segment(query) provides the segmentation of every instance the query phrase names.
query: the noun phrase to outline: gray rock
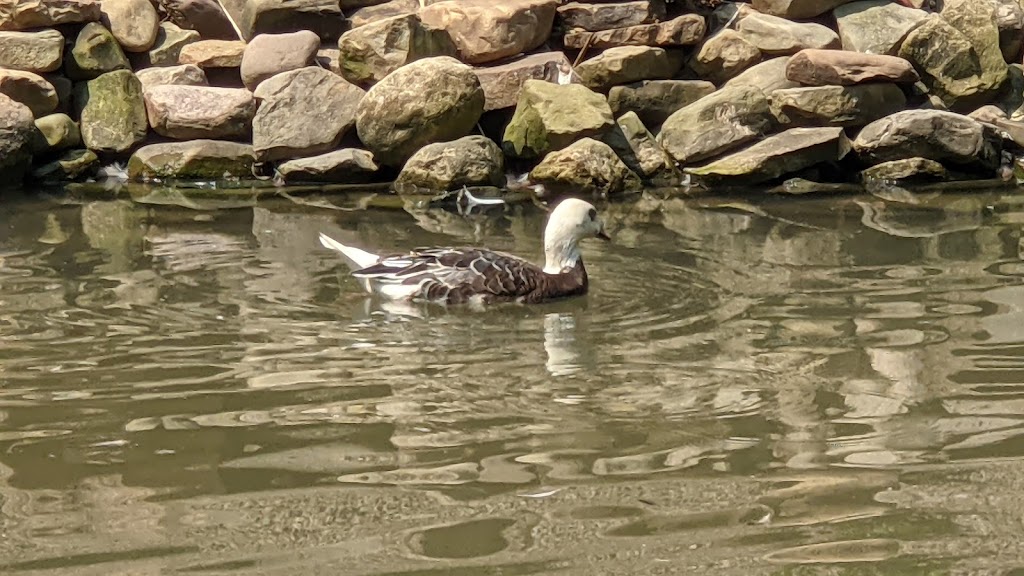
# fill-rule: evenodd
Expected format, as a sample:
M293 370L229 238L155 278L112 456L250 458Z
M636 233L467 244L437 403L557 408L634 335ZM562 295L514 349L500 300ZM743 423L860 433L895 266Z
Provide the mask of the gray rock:
M791 56L784 56L770 59L755 65L744 71L724 84L723 88L734 88L740 86L753 86L762 90L766 95L770 95L774 90L799 87L799 83L787 79L786 72Z
M870 164L920 157L963 167L987 171L995 170L1000 164L1001 140L996 131L966 116L951 112L934 110L905 110L873 122L862 129L852 144L859 158Z
M229 17L238 25L244 41L250 40L258 34L291 32L299 30L310 30L323 39L337 38L344 28L344 21L338 0L219 0Z
M644 24L595 32L588 32L584 30L571 30L564 35L563 45L568 48L580 49L586 46L597 49L619 46L644 46L673 47L695 45L703 39L706 31L706 24L704 18L697 14L686 14L668 21L650 24Z
M251 178L254 160L252 146L241 143L202 139L182 142L161 143L144 146L136 151L129 160L127 167L129 178L133 180L166 179L189 179L216 180L232 178Z
M622 86L615 86L609 91L608 102L613 115L617 118L629 112L634 112L645 126L658 127L674 112L714 92L715 86L709 82L696 80L650 80Z
M894 56L862 53L842 50L820 50L808 49L795 54L787 64L785 74L787 79L806 85L816 86L825 85L847 85L876 82L914 83L920 79L912 64L907 60Z
M656 139L679 164L689 164L716 156L761 136L773 127L774 119L770 111L768 99L760 89L746 85L724 88L681 109L667 119Z
M757 184L809 168L820 163L839 161L850 151L850 143L842 129L837 127L820 128L793 128L765 139L741 151L729 155L701 167L687 168L687 172L711 181L727 181L731 183Z
M841 5L833 11L843 49L874 54L895 54L902 40L915 28L929 16L925 11L904 6L889 0L862 0Z
M762 57L761 51L738 32L730 29L724 29L706 40L693 55L690 60L690 68L702 78L716 83L720 83L732 78L761 61Z
M125 70L130 69L130 64L122 49L110 31L101 24L96 22L90 22L82 28L69 52L65 58L65 69L69 78L73 80L86 80L95 78L102 74L116 70Z
M860 172L859 176L862 182L881 181L908 183L949 180L952 176L941 163L925 158L916 157L884 162L870 167Z
M317 156L292 160L282 163L276 170L285 183L362 183L371 181L379 169L370 152L365 150L345 148Z
M141 83L132 72L125 70L116 70L102 75L79 86L83 92L79 101L84 103L80 117L80 130L83 142L87 148L99 153L123 153L142 142L146 136L148 128Z
M138 71L137 76L145 90L156 86L167 85L208 86L208 82L204 71L197 66L190 64L174 66L149 68Z
M447 32L425 26L416 15L405 15L386 19L351 30L343 34L339 41L341 75L353 84L366 87L375 84L391 73L405 65L423 58L442 56L456 56L457 49Z
M34 168L31 176L38 181L53 182L73 180L91 171L99 164L99 158L95 152L83 149L67 150L56 159Z
M360 103L357 115L357 130L360 139L373 154L378 162L391 166L400 166L418 150L429 143L452 140L467 135L476 125L483 111L485 98L479 81L471 68L450 57L435 57L418 60L397 70L372 87Z
M104 22L109 28L123 49L128 52L146 52L155 44L160 21L159 15L150 0L102 0L101 7Z
M607 49L598 56L588 59L576 66L576 71L585 85L597 91L606 91L616 85L626 84L642 80L663 79L672 78L683 65L683 57L681 52L656 47L640 46L621 46Z
M562 52L544 52L529 55L498 65L483 67L477 67L473 69L479 80L485 95L485 111L514 107L518 101L524 82L529 79L542 80L558 84L579 83L580 79L573 69L571 64Z
M833 126L852 127L861 126L899 111L906 107L905 93L896 85L891 83L872 83L850 86L817 86L775 90L770 98L772 112L781 126Z
M527 80L524 84L514 115L504 132L503 147L505 153L511 156L528 159L543 156L551 151L561 149L582 138L597 136L612 128L613 120L611 110L605 98L581 85L559 85L538 80Z
M29 107L35 117L39 117L51 113L58 107L58 97L54 87L41 76L30 72L0 69L0 93L5 95Z
M429 144L418 151L408 160L395 181L395 189L401 192L423 188L434 191L445 191L457 189L463 186L501 186L505 184L504 160L500 147L485 136L467 136L450 142Z
M447 32L458 49L459 59L470 64L483 64L533 50L545 43L550 35L558 0L504 0L498 3L491 0L461 0L457 2L445 2L426 6L419 11L419 17L426 26Z
M260 83L277 74L306 67L312 64L320 43L319 36L309 31L303 30L298 32L279 34L260 34L253 38L245 48L240 67L240 72L243 83L250 90L255 90Z
M801 50L810 48L814 49L839 48L841 44L839 37L834 31L820 24L795 22L766 14L753 14L738 21L737 30L743 38L758 48L763 54L771 56L792 55Z
M62 113L58 113L41 117L35 120L35 126L42 138L46 151L57 151L80 146L82 142L79 128L76 122L67 115Z
M221 8L217 0L159 0L159 2L174 24L184 29L197 31L202 39L213 40L235 40L239 39L238 35L230 21Z
M575 195L581 194L607 196L638 189L642 186L640 178L628 168L607 144L590 138L584 138L562 149L551 152L530 172L530 180L543 185L550 196Z
M564 28L581 28L588 31L600 31L659 22L665 19L664 3L659 0L650 1L646 0L628 2L614 3L599 3L595 4L576 2L565 3L556 10Z
M248 138L251 132L251 125L257 104L249 90L200 86L160 85L149 88L145 91L145 109L154 131L163 136L179 140Z
M30 32L0 32L0 68L25 71L39 74L56 70L60 68L63 62L64 42L63 35L58 31L50 29Z
M752 7L762 13L793 20L799 20L815 18L851 0L753 0Z
M603 141L611 147L631 171L648 180L671 171L673 164L672 160L647 129L636 113L628 112L616 119L616 126L605 135Z
M156 39L151 49L142 57L136 57L140 63L136 68L140 68L152 66L177 66L181 49L185 46L200 41L200 34L194 30L185 30L170 22L162 22L159 27Z
M23 179L26 167L30 165L32 153L32 147L35 131L33 116L28 107L5 96L0 93L0 173L4 173L4 178L0 182L0 188L11 187L19 185Z
M100 2L96 0L13 0L13 4L8 0L5 7L0 8L0 31L13 31L37 28L46 28L66 24L71 24L96 21L101 18Z

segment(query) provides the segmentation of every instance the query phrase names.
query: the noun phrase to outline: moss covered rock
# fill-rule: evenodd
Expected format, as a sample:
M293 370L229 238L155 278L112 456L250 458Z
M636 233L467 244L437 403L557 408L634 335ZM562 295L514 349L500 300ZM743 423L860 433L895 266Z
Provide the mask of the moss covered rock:
M507 155L523 158L536 158L552 151L561 149L582 138L598 136L613 126L613 118L609 104L603 96L581 85L570 84L562 85L531 79L524 83L513 117L505 130L503 138L503 149Z
M563 149L552 152L545 157L530 173L531 180L544 185L549 196L559 196L569 194L588 194L606 196L641 188L641 179L630 170L608 145L591 138L584 138Z
M148 129L148 124L141 83L133 73L127 70L118 70L106 73L79 86L79 94L76 100L81 104L80 127L83 142L88 149L98 152L119 153L127 151L143 141Z
M216 179L235 177L251 177L254 159L252 146L240 143L214 140L193 140L191 141L154 144L140 148L131 157L128 164L129 177L136 180L173 178Z

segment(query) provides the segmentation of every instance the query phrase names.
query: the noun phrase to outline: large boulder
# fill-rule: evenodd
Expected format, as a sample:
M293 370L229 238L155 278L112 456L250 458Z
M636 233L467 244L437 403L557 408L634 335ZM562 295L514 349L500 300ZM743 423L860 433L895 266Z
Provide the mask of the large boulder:
M851 0L753 0L752 5L755 10L762 13L793 20L799 20L815 18Z
M606 98L581 85L560 85L538 80L527 80L524 84L515 112L504 133L503 146L505 153L511 156L530 159L542 156L553 150L559 150L582 138L600 135L613 126L613 117Z
M576 66L576 70L585 85L597 91L606 91L613 86L644 80L672 78L683 65L683 56L681 52L656 47L642 46L621 46L607 49L598 56L588 59Z
M579 83L580 79L574 72L571 64L564 53L556 51L528 55L497 65L473 68L477 76L485 95L485 111L515 107L524 83L528 79L542 80L558 84Z
M30 72L0 69L0 93L5 95L29 107L35 117L39 117L48 114L56 109L58 104L58 98L55 88L41 76Z
M450 0L429 5L419 10L419 17L426 26L447 31L458 48L460 59L468 64L482 64L532 50L546 42L551 32L558 0L505 0L501 2L490 0Z
M107 72L130 69L130 64L121 47L108 29L98 22L90 22L81 29L74 43L65 58L65 69L68 77L74 80L88 80Z
M148 0L102 0L101 6L104 20L123 49L128 52L146 52L154 45L159 28L160 18L153 4Z
M129 178L135 180L162 179L191 179L216 180L230 178L251 178L254 159L252 147L247 144L214 140L190 140L192 141L152 144L138 149L130 158L127 167Z
M222 9L217 0L159 0L160 5L170 18L171 22L182 28L198 32L202 39L238 40L238 36L231 22Z
M253 122L253 146L257 159L263 161L287 159L320 154L337 148L343 137L354 125L359 104L365 94L363 90L332 73L319 67L312 66L279 74L261 83L253 94L261 101Z
M454 141L430 144L417 151L406 163L395 182L396 189L401 192L408 189L424 188L436 191L444 191L456 189L465 186L476 186L480 185L501 186L505 184L504 161L501 149L491 140L483 136L467 136Z
M373 154L378 162L391 166L400 166L419 149L429 143L452 140L466 135L475 127L483 112L485 97L479 81L470 67L450 57L443 56L418 60L399 69L387 76L368 91L359 104L356 124L359 138Z
M724 88L677 111L665 121L658 136L658 142L680 164L689 164L715 156L762 136L775 124L771 113L768 99L761 90L752 86L742 85L735 87Z
M157 133L168 138L181 140L198 139L226 139L247 138L251 132L251 123L257 106L252 94L244 89L175 85L159 85L145 90L145 110L148 115L150 124Z
M179 55L178 64L193 64L203 69L220 68L240 68L247 43L240 41L216 40L202 40L182 46Z
M834 127L818 128L793 128L765 139L741 151L728 155L702 167L686 168L687 172L708 180L750 184L760 183L809 168L817 164L840 161L850 151L850 143L841 128Z
M138 71L137 76L143 86L144 90L155 86L166 85L177 85L208 86L208 81L204 71L195 65L187 64L185 65L147 68Z
M757 87L763 91L766 95L770 95L774 90L799 87L799 83L787 79L785 71L791 58L790 56L782 56L763 61L750 67L726 82L722 87L724 88L744 85Z
M82 105L80 115L80 130L83 142L87 148L98 153L123 153L141 143L146 137L148 127L141 83L130 70L116 70L102 75L78 86L79 94L76 99Z
M703 39L706 31L706 24L704 18L697 14L686 14L668 21L651 24L644 24L595 32L590 32L583 30L573 30L566 33L563 40L563 45L568 48L581 49L585 46L597 49L620 46L646 46L673 47L695 45Z
M833 11L843 49L858 52L893 55L906 35L928 17L928 13L922 10L905 6L890 0L861 0L841 5Z
M278 165L277 172L285 183L345 183L349 184L362 183L372 180L379 169L370 152L365 150L345 148L317 156L291 160Z
M0 31L21 30L52 27L60 25L97 21L101 16L100 2L95 0L8 0L0 5Z
M788 62L785 73L787 79L806 85L814 86L831 85L847 85L876 82L914 83L920 79L911 62L895 56L862 53L842 50L825 50L807 49L796 54Z
M366 87L377 83L389 74L410 63L420 59L441 56L456 56L457 49L448 32L427 26L414 13L386 19L347 31L341 37L338 44L340 52L339 63L342 76L351 83Z
M659 22L665 19L665 6L663 0L637 0L637 1L614 3L594 3L571 2L564 4L557 9L558 16L565 28L581 28L588 31L600 31Z
M200 41L200 34L194 30L183 29L170 22L162 22L159 26L156 39L149 51L142 56L135 56L133 61L141 64L135 64L136 69L151 66L173 66L178 64L181 49L185 46Z
M611 88L608 95L608 100L613 116L617 118L629 112L635 113L643 124L650 127L660 126L671 114L684 107L715 91L715 86L709 82L698 80L650 80Z
M530 179L544 186L548 194L552 196L588 194L606 196L638 189L642 186L640 178L630 170L607 144L590 138L584 138L562 149L551 152L530 172Z
M958 166L988 171L994 170L1000 165L1001 141L996 130L966 116L951 112L935 110L905 110L873 122L862 129L852 144L859 158L870 164L916 157L921 157Z
M906 105L906 98L903 92L897 85L890 83L872 83L850 86L815 86L776 90L770 95L771 110L781 126L834 126L851 127L862 126L903 109Z
M827 48L840 48L840 37L832 30L820 24L795 22L782 18L765 14L752 14L739 21L736 28L742 37L755 46L764 54L769 56L790 55L808 48L822 49Z
M691 57L689 65L699 76L712 82L720 83L732 78L761 61L762 57L761 51L738 32L731 29L724 29L708 38Z
M240 67L240 72L243 83L250 90L254 90L265 80L277 74L306 67L312 64L320 44L320 38L311 31L303 30L297 32L278 34L260 34L253 38L245 47Z
M299 30L311 30L323 39L337 38L344 28L345 23L338 0L218 0L228 15L237 25L242 35L242 39L247 41L259 34L270 33L284 33Z
M0 68L38 73L51 72L60 68L63 62L64 38L62 34L55 30L50 29L30 32L18 32L12 31L0 32Z
M24 105L0 93L0 173L4 174L4 178L0 182L0 188L19 185L31 161L35 127L31 111Z

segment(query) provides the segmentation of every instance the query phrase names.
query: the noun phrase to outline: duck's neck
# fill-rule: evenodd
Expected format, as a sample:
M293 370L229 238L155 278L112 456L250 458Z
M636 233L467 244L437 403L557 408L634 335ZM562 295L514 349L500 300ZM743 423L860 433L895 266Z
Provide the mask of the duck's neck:
M545 263L544 272L548 274L559 274L567 270L574 269L581 260L578 244L574 239L568 238L545 238Z

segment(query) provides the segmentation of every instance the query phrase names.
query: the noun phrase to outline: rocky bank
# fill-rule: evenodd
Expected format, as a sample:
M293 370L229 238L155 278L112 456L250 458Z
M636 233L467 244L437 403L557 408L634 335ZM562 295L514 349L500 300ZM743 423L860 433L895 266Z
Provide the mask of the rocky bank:
M506 174L523 173L548 196L566 193L612 195L650 185L682 185L695 179L708 184L767 185L796 177L819 182L900 182L1013 177L1024 142L1024 0L751 0L636 0L628 2L531 0L34 0L0 3L0 168L5 186L31 181L62 182L95 178L101 166L125 161L128 178L141 181L274 179L279 184L392 182L398 192L506 185Z

